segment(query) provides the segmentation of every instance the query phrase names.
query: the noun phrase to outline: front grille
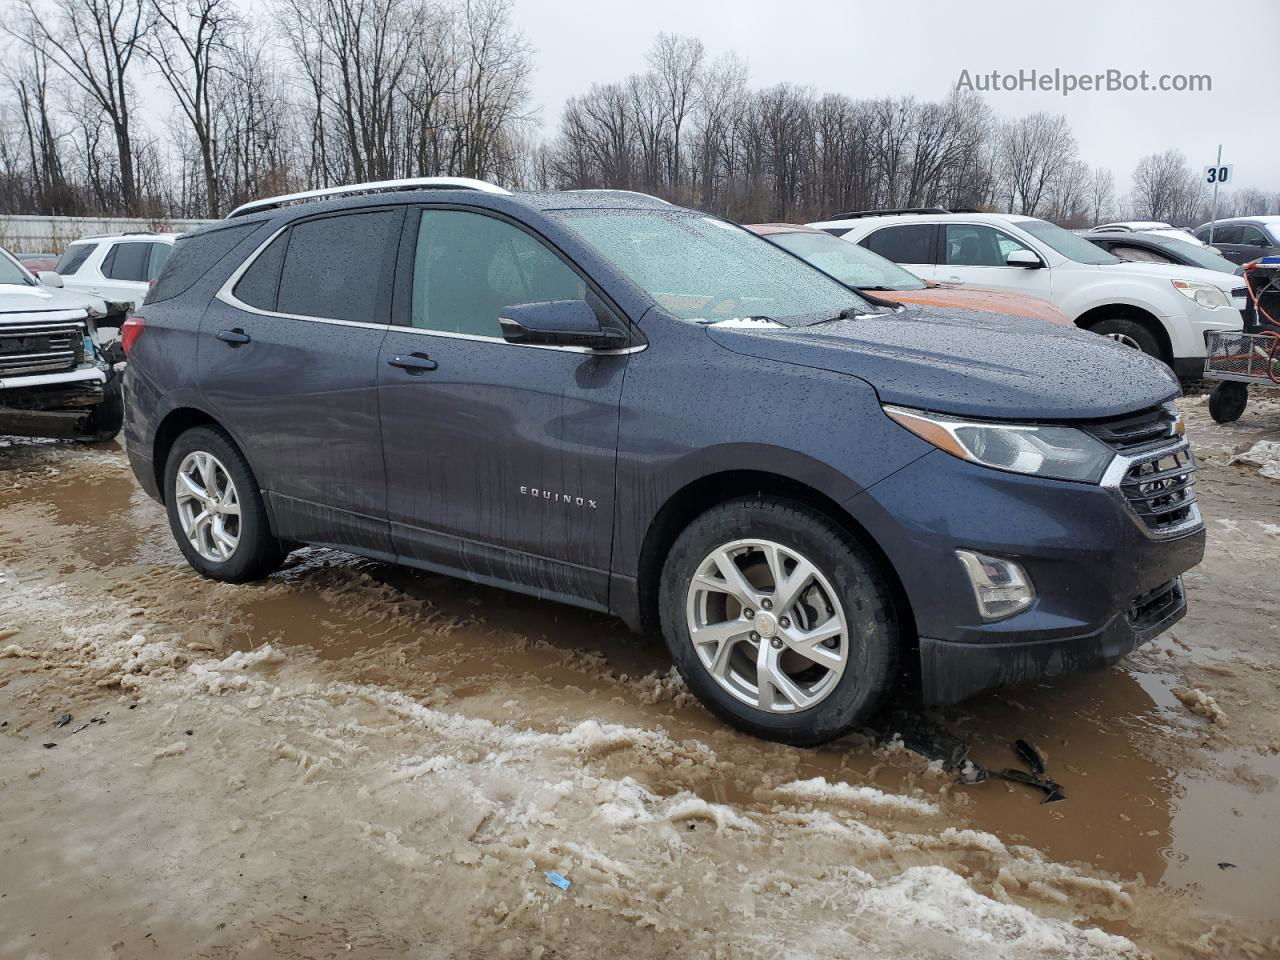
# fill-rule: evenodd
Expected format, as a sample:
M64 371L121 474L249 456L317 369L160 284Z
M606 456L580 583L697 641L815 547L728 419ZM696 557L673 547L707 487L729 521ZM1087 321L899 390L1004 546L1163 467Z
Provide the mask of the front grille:
M1082 425L1084 429L1117 452L1128 455L1165 443L1174 435L1174 427L1177 421L1177 414L1169 408L1161 406L1152 408L1133 414L1094 423Z
M1184 602L1184 593L1180 579L1173 579L1136 598L1130 605L1127 616L1131 624L1138 630L1158 625L1178 610Z
M1158 534L1172 533L1196 520L1195 462L1189 448L1184 444L1137 460L1129 466L1120 482L1120 489L1131 508L1141 522L1152 532Z
M38 373L57 372L74 368L83 362L85 329L81 324L73 322L49 323L32 322L17 324L0 324L0 378L7 376Z

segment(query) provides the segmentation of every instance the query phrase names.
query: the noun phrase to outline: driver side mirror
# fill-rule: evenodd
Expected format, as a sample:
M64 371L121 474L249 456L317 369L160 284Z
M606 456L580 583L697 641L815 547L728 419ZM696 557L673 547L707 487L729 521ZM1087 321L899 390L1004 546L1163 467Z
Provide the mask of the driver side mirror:
M1034 253L1028 250L1022 249L1011 251L1006 258L1007 265L1014 267L1020 267L1028 269L1041 269L1044 265L1040 258Z
M499 319L503 337L508 343L532 345L574 346L592 349L609 349L627 346L628 338L618 331L603 329L593 308L584 300L557 300L513 305L505 308Z
M41 285L53 288L63 288L64 284L63 280L58 272L50 271L39 271L36 276Z

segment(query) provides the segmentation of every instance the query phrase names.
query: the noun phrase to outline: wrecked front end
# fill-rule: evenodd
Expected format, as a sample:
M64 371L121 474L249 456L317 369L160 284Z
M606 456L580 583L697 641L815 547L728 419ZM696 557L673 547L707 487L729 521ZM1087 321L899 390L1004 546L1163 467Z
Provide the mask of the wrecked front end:
M94 432L93 413L103 405L109 390L116 386L113 367L95 342L92 320L84 310L0 315L0 434L59 439L78 439Z

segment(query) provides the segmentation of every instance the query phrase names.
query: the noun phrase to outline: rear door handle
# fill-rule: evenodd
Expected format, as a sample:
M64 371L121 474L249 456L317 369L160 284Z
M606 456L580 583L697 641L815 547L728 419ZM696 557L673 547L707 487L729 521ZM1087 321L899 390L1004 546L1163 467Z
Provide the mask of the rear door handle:
M251 342L251 337L238 327L233 329L220 331L217 335L217 339L227 343L233 347L237 347Z
M421 353L413 353L406 355L394 355L388 358L387 363L392 366L403 369L412 375L416 375L437 369L438 363L425 354Z

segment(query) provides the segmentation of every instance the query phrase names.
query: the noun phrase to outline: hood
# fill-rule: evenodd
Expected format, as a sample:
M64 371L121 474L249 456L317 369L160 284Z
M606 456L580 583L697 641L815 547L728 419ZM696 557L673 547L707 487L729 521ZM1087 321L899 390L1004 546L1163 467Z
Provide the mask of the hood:
M1096 267L1110 277L1122 272L1134 276L1187 280L1185 281L1207 283L1218 287L1229 294L1231 290L1239 285L1239 278L1233 274L1196 267L1169 264L1128 261L1123 261L1118 264L1106 264Z
M899 303L941 307L953 307L962 312L986 312L1039 319L1066 326L1074 326L1070 318L1060 310L1048 302L1028 295L992 289L969 287L962 289L943 286L936 286L920 290L874 290L876 298Z
M1098 335L1027 318L919 306L863 318L795 327L711 326L707 333L722 347L745 355L843 373L865 380L876 390L882 402L965 416L1013 420L1070 421L1102 418L1137 412L1178 396L1179 382L1165 364Z
M4 322L4 315L18 313L27 314L51 311L88 310L93 302L92 298L74 292L41 286L34 286L14 284L0 284L0 322Z

